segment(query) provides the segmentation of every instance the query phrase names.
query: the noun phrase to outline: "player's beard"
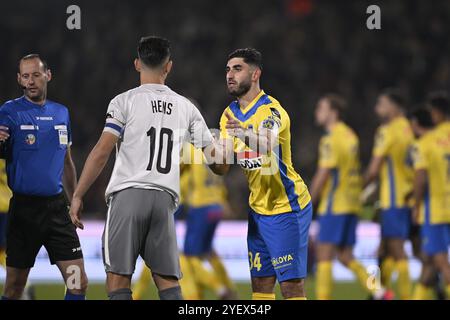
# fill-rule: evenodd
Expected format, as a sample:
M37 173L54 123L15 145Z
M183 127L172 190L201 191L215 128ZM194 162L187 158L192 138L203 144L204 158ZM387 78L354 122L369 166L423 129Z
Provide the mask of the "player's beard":
M229 94L237 98L244 96L250 89L251 87L251 80L249 79L248 81L242 82L239 84L238 84L237 88L233 89L228 89Z

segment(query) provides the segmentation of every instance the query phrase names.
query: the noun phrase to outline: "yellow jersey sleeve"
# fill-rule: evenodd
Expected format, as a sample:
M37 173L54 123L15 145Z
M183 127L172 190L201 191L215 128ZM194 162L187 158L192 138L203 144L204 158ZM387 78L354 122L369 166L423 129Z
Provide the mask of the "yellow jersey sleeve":
M333 168L337 167L338 163L337 155L333 147L333 144L330 137L326 136L321 138L319 146L319 167L324 168Z
M375 141L373 151L373 156L379 157L383 157L387 155L391 146L391 138L387 129L385 126L383 126L379 128L378 129L375 136Z
M226 108L224 112L222 114L219 125L220 127L220 138L224 138L229 139L227 138L232 138L228 133L226 129L226 125L227 121L226 113L232 115L231 110L230 112L229 108Z

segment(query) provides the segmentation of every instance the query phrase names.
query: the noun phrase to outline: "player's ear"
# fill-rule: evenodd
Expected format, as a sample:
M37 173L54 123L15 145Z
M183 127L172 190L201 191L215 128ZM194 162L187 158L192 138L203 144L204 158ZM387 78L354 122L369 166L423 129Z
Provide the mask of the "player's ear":
M137 57L134 61L134 65L137 72L141 72L141 66L140 61Z
M45 73L47 77L47 82L51 81L52 77L52 73L50 69L47 69Z
M252 81L256 81L254 82L258 81L261 75L261 69L259 68L255 68L254 72L252 74Z
M20 73L17 73L17 81L20 87L21 86L22 88L21 78Z
M166 65L165 72L167 76L171 71L173 65L173 61L171 60L169 60Z

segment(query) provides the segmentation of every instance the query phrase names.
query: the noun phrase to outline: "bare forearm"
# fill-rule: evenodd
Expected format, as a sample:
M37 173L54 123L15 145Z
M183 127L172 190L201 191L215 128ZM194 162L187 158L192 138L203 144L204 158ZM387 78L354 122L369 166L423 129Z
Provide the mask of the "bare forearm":
M426 172L423 170L418 170L415 172L414 187L413 193L415 201L414 202L414 207L419 208L423 200L425 194L426 178Z
M319 201L320 197L322 191L329 176L329 170L323 168L318 170L318 171L315 175L312 182L311 187L310 193L311 193L312 202L315 206Z
M69 159L65 161L65 162L63 178L63 183L66 194L70 202L72 201L73 194L76 188L77 182L77 177L75 165L71 159Z
M95 147L91 152L88 157L84 166L81 176L74 194L74 196L82 198L99 175L102 171L109 157L109 153L101 152Z
M364 188L370 184L371 183L376 181L380 172L383 160L383 158L379 157L375 157L374 159L373 157L366 172L364 176Z

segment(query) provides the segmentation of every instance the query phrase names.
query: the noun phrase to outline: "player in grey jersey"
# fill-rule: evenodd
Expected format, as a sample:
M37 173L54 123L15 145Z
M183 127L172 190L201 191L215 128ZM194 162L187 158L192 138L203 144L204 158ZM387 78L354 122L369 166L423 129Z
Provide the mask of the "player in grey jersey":
M102 239L104 264L107 275L107 289L109 298L113 300L131 299L132 295L130 288L132 275L135 269L136 260L140 255L151 270L161 299L183 299L178 281L181 277L173 213L177 207L180 175L180 151L185 138L197 148L215 148L216 144L198 109L187 99L171 90L164 82L172 67L169 40L157 37L145 37L140 40L138 47L138 57L135 61L136 70L140 73L141 86L118 95L109 103L104 130L97 144L91 152L86 162L73 198L70 212L73 223L79 228L83 228L80 218L83 197L91 185L99 175L120 138L120 148L116 148L116 161L106 192L108 207L107 218ZM220 170L212 163L211 168L220 174Z

